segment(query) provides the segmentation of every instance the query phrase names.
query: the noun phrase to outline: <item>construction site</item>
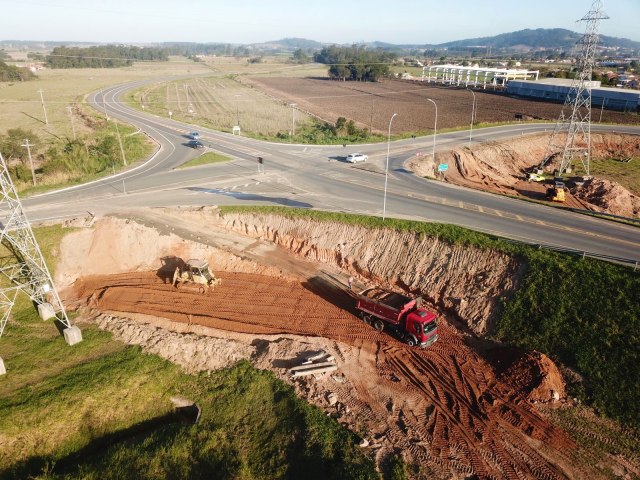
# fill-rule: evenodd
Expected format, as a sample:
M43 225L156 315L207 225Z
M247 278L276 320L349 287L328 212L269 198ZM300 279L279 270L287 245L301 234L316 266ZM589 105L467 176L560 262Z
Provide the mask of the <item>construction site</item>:
M131 211L125 218L104 217L89 228L78 229L63 238L55 280L65 304L80 313L79 325L89 322L113 333L115 338L179 364L187 372L216 370L246 359L258 368L271 370L302 397L335 416L347 428L363 433L361 446L372 449L379 462L392 452L401 452L406 462L427 465L435 478L596 478L600 475L579 460L588 453L567 432L550 422L544 409L565 408L574 404L565 391L563 376L553 361L538 352L506 348L487 340L500 299L519 288L523 266L513 257L389 230L375 231L353 226L287 219L276 215L240 214L221 215L215 207ZM438 340L426 348L411 346L386 330L380 331L358 318L353 295L367 286L378 285L397 290L399 284L427 299L426 308L437 314ZM208 263L214 282L205 290L194 281L175 282L174 268L177 261L197 258ZM637 465L625 463L621 469L638 474ZM388 247L383 253L374 247L382 241ZM84 219L77 219L68 226L83 226Z

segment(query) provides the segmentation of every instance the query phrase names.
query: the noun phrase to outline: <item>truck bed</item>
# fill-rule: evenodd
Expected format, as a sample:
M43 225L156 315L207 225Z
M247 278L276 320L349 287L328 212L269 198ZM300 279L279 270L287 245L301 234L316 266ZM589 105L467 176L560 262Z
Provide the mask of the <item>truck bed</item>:
M374 287L365 290L358 295L383 304L394 309L399 310L413 299L404 295Z

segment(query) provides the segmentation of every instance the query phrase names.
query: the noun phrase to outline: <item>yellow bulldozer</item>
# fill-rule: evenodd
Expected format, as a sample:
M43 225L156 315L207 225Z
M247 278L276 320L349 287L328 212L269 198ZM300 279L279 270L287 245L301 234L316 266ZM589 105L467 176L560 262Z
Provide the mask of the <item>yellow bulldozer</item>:
M190 259L182 266L177 266L174 272L172 283L175 288L179 288L180 284L190 285L194 285L200 293L204 293L208 290L212 289L216 286L221 284L221 279L215 277L211 271L207 262L203 260L194 259Z
M560 181L554 181L553 185L548 187L546 191L546 198L551 201L556 202L565 202L565 184Z

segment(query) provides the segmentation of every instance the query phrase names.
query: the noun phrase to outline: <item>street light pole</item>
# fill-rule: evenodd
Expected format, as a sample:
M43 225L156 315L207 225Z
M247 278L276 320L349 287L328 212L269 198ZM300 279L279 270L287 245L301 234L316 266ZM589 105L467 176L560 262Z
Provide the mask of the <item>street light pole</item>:
M472 135L472 131L475 118L476 100L475 94L473 90L467 88L467 90L471 92L473 96L472 106L471 121L470 125L469 142L469 148L471 148Z
M25 139L25 143L20 146L27 148L27 149L30 165L32 175L33 185L36 186L36 181L34 168L32 158L31 151L31 147L35 145L30 143L29 139Z
M394 113L391 118L389 123L388 136L387 155L386 160L385 183L384 189L383 210L383 214L382 219L385 220L386 214L386 199L387 193L388 171L389 164L390 146L390 141L391 125L393 120L397 115L397 113Z
M427 100L434 104L435 110L434 134L433 138L433 142L432 157L435 165L435 149L436 145L437 125L437 121L438 113L437 106L436 102L429 98L427 98Z
M239 112L238 97L241 96L237 94L235 95L236 99L236 125L239 126Z
M292 130L291 143L293 142L293 138L295 135L295 107L298 105L294 103L289 105L292 107Z

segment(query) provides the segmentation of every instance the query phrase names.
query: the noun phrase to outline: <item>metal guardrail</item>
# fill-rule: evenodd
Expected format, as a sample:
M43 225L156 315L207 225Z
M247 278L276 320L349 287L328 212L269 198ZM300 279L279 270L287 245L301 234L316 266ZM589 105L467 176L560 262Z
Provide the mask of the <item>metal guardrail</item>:
M578 213L589 215L595 217L602 217L609 218L626 221L627 222L636 223L640 225L640 219L636 218L623 216L601 212L597 212L590 210L579 209L573 208L569 208L568 210Z
M550 245L516 240L512 239L503 239L508 242L511 243L525 244L540 249L545 249L561 253L577 256L584 258L591 258L619 264L630 267L632 267L634 272L640 268L640 260L635 259L630 259L580 250L578 250Z

